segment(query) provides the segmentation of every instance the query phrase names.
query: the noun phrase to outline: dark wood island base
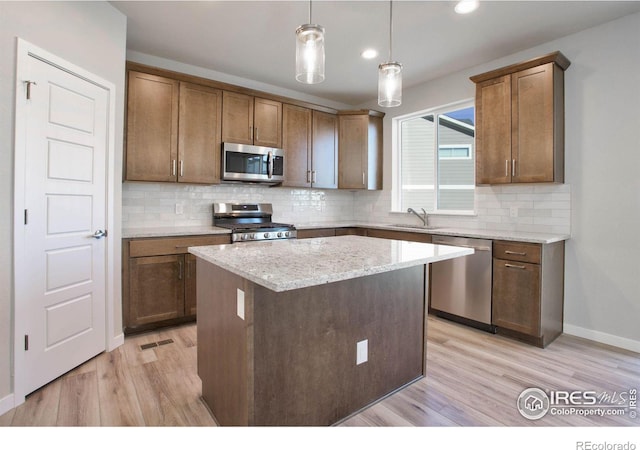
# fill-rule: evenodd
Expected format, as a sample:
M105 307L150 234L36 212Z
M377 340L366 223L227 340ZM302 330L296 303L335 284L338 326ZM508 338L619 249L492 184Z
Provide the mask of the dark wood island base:
M405 385L425 375L425 264L372 275L281 292L271 290L198 258L197 265L197 305L198 373L202 381L202 396L219 425L290 425L322 426L333 424ZM357 343L367 340L367 362L357 364Z

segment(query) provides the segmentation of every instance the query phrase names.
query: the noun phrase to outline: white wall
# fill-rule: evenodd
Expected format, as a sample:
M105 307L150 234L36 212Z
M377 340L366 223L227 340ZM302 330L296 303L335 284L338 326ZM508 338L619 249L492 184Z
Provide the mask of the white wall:
M116 230L109 230L116 242L120 242L120 185L122 161L124 102L124 68L126 49L126 17L106 2L4 2L0 1L0 109L0 327L0 410L4 405L3 400L8 398L12 390L12 357L13 335L12 327L13 277L12 265L13 234L12 221L14 148L14 131L16 38L19 37L99 76L116 85L116 172L115 213ZM114 335L122 333L119 289L116 294L114 315L116 319ZM115 261L113 269L117 278L116 283L120 285L120 261ZM115 255L121 254L118 244Z
M570 192L571 238L566 245L565 296L565 332L640 351L640 240L637 235L640 227L640 85L638 78L640 70L640 14L634 14L498 60L449 75L405 90L402 107L385 110L384 131L385 191L358 196L362 210L376 216L384 215L390 210L391 164L391 122L393 117L474 97L474 84L469 80L469 76L559 50L563 52L572 63L565 74L565 179L567 186L548 192L564 203L563 194ZM501 194L520 194L521 187L482 188L496 190ZM374 102L361 107L378 108ZM560 222L550 221L551 227Z

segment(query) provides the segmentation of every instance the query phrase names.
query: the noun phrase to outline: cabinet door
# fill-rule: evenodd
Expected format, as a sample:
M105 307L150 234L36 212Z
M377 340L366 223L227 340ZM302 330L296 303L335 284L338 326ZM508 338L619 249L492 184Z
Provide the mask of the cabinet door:
M177 154L179 81L138 72L130 71L128 75L126 148L126 180L144 181L175 182L177 169Z
M254 98L254 144L262 146L280 148L282 147L282 103L270 100Z
M493 266L492 321L494 325L536 337L540 336L540 265L530 264L493 258Z
M311 187L311 182L310 168L311 166L311 124L312 111L306 108L285 104L283 107L283 148L285 152L285 173L283 185L295 187Z
M208 87L185 83L180 83L180 102L178 156L178 182L214 184L220 182L221 133L222 92Z
M312 143L312 161L311 163L313 187L334 189L338 187L338 120L336 115L313 110Z
M536 182L554 182L554 106L553 63L543 65L521 71L511 75L512 85L512 160L514 165L512 181L525 183Z
M343 115L339 117L339 163L338 167L339 175L339 188L344 189L366 189L366 174L368 142L368 116L362 115Z
M232 92L223 91L222 118L222 142L231 142L243 144L253 144L253 129L254 125L253 110L253 97Z
M184 314L187 316L196 316L196 303L196 262L197 258L191 254L184 254L185 262L185 270L184 277L185 281Z
M490 184L509 183L511 178L511 75L501 77L476 84L476 184Z
M424 233L417 233L398 231L378 229L367 229L367 236L372 237L388 239L409 241L413 242L430 243L432 242L432 235Z
M135 258L130 258L130 280L129 321L128 326L135 326L184 316L184 259L183 255L160 256Z

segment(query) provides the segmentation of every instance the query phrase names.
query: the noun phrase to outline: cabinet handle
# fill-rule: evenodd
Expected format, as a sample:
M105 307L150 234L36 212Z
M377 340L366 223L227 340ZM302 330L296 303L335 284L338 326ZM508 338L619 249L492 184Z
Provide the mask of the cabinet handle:
M172 176L176 176L176 160L174 160L176 159L172 160Z
M314 183L316 183L316 171L314 170L311 172L312 176L311 182Z
M254 128L251 126L249 126L250 132L250 140L253 141Z
M307 180L306 178L307 183L311 183L311 176L310 178L311 171L307 170Z
M365 186L365 172L362 172L362 185Z
M505 160L505 177L508 177L509 175L509 161L507 160Z
M514 264L505 263L505 267L510 268L512 268L524 270L526 269L526 267L521 265L512 265Z
M512 177L515 177L516 175L516 161L514 158L512 161Z
M180 160L179 163L179 169L180 175L178 176L182 177L184 176L183 173L183 160Z
M526 252L518 252L507 250L505 250L504 253L510 255L526 256Z
M259 140L259 132L258 127L255 127L255 140Z
M181 280L183 279L183 263L182 261L178 261L178 279Z

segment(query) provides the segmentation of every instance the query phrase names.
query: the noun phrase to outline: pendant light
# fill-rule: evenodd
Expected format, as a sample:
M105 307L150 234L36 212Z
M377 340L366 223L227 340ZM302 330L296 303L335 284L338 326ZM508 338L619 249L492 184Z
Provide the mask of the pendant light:
M378 104L383 107L393 107L401 105L402 93L402 65L392 60L392 36L393 30L392 1L390 1L390 18L389 22L390 26L389 33L389 61L379 65L378 90Z
M309 23L299 26L296 30L296 80L302 83L309 84L316 84L322 82L325 76L324 28L316 24L312 24L311 17L311 0L309 1Z

